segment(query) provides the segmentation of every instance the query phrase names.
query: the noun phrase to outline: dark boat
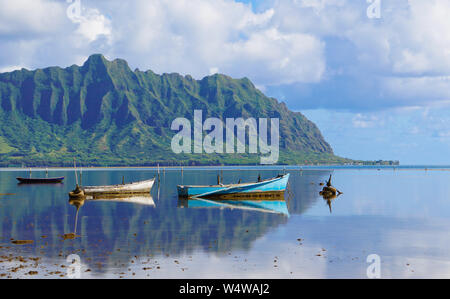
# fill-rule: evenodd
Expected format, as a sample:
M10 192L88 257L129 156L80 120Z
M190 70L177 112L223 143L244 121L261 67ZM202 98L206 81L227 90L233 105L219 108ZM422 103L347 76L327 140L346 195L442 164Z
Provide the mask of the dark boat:
M17 177L16 179L18 180L20 184L47 184L62 183L62 182L64 179L64 177L52 178L25 178Z

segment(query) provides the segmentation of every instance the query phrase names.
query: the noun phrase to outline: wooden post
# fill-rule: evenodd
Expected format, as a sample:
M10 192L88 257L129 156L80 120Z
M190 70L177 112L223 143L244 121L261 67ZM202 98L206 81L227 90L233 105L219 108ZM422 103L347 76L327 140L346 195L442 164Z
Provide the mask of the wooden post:
M157 169L158 183L160 182L160 173L159 162L157 165Z
M76 169L76 160L74 157L74 168L75 172L76 184L78 187L78 177Z

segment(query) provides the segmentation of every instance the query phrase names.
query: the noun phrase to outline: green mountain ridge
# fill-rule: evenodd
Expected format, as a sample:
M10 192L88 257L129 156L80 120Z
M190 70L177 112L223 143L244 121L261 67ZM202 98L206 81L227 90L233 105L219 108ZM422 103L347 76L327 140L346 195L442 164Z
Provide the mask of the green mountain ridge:
M87 165L100 166L178 165L182 163L186 165L259 164L260 155L250 154L174 154L171 150L171 139L177 133L170 129L172 121L181 116L193 121L194 110L203 110L203 119L210 117L225 118L280 118L280 164L329 163L343 163L351 161L335 156L332 149L322 136L317 126L300 113L290 111L285 104L266 96L254 86L248 78L234 79L225 75L217 74L197 80L188 75L184 76L175 73L158 75L151 71L131 70L126 61L119 59L109 61L99 53L90 57L82 66L74 65L66 68L52 67L30 71L25 69L0 74L0 166L17 165L24 163L28 165L69 166L75 157Z

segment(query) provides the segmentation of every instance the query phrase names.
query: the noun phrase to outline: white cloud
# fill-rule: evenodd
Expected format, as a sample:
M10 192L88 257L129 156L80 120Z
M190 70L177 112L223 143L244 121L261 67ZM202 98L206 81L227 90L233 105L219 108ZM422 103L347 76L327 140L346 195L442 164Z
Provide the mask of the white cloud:
M384 89L388 94L390 96L406 103L407 105L408 101L411 105L432 102L427 104L427 106L442 103L450 102L450 76L420 76L416 77L385 77L379 86Z
M126 54L132 57L131 64L144 68L150 68L158 72L179 72L199 78L210 73L211 66L234 77L249 77L260 85L269 85L296 82L312 82L320 80L325 68L322 42L314 36L303 33L286 33L278 30L271 20L276 11L269 9L260 13L253 12L249 6L231 1L219 0L184 0L176 1L157 0L153 1L136 1L122 8L128 12L114 17L114 38L119 47L114 50L116 55ZM134 18L124 20L133 13ZM115 11L121 8L115 7Z
M354 89L376 93L373 102L380 106L375 100L382 96L383 103L390 106L427 105L448 100L449 82L444 79L450 75L450 36L446 32L450 25L450 2L446 0L400 0L382 1L381 20L369 20L366 14L368 3L364 1L336 0L305 0L283 1L265 0L265 10L256 12L248 5L228 0L172 0L98 1L81 0L80 16L74 20L66 13L69 5L66 1L39 0L33 1L18 0L14 1L0 0L0 37L2 41L0 55L0 68L9 69L13 66L42 67L53 65L70 65L93 53L102 53L111 58L119 57L128 60L131 66L153 70L158 73L177 72L200 78L216 70L234 77L248 77L263 89L269 86L321 83L343 76L356 77ZM345 40L355 48L353 52L335 53L331 39ZM365 101L365 96L347 101L347 93L339 97L343 104L353 105L355 100ZM348 87L336 86L338 92ZM340 61L333 63L340 54Z
M372 106L378 109L382 106L389 107L414 105L427 106L435 102L447 101L450 87L446 77L450 76L450 36L447 32L450 27L450 1L446 0L398 0L382 1L380 20L369 19L366 14L368 5L367 1L333 0L297 0L293 1L274 1L272 23L284 34L303 32L321 40L327 49L324 61L328 62L325 74L320 77L322 91L328 88L326 81L330 81L330 87L337 91L335 97L339 98L343 108L354 106L355 101L363 103L359 106ZM346 42L350 51L342 53L333 44L336 40ZM339 78L345 78L345 83L354 80L353 84L342 84ZM336 100L330 95L329 103L333 105Z
M9 19L27 19L27 24L0 22L0 35L14 34L16 39L36 42L32 47L28 48L24 56L21 51L12 51L7 55L0 55L0 67L21 63L25 55L26 64L32 67L41 67L58 64L62 61L69 65L90 54L100 52L110 57L120 57L128 60L130 65L144 69L151 69L159 73L168 72L178 72L200 78L209 74L212 68L235 77L248 77L260 86L282 84L289 84L295 82L317 82L322 78L326 67L323 42L313 35L303 32L287 32L278 29L278 25L272 21L276 12L272 7L260 13L253 12L249 5L227 0L182 0L176 1L160 0L148 1L140 0L124 3L119 1L97 2L80 0L80 10L72 9L68 3L39 0L39 9L26 9L24 1L22 7L5 2ZM35 27L39 20L48 19L50 9L53 22L44 22ZM11 49L16 47L17 42L11 45ZM32 28L39 28L39 34Z
M21 66L15 65L17 66L9 66L1 67L0 69L0 73L6 72L10 72L24 68L25 67Z
M81 0L80 13L75 23L68 13L69 4L64 1L41 0L31 1L22 0L14 1L0 0L0 40L1 38L0 65L1 70L11 70L16 66L23 66L29 69L39 68L56 65L65 66L80 62L80 57L86 57L91 54L107 49L110 44L111 36L110 20L101 14L99 10L85 6L91 2Z
M348 35L351 40L360 47L361 52L373 53L371 63L367 62L364 66L379 69L380 63L385 70L400 75L419 75L441 73L450 73L450 37L445 33L450 26L450 20L448 16L450 12L450 2L446 0L423 1L419 0L398 0L390 2L382 2L386 7L382 22L377 23L361 20L360 24L356 24L355 29L349 31ZM374 41L382 47L377 47L373 42ZM373 48L378 49L374 54Z
M450 1L446 0L398 0L382 1L381 20L375 21L368 18L366 12L368 4L364 1L342 0L297 0L293 1L277 1L274 8L275 13L273 18L280 28L287 32L305 32L321 38L334 37L344 38L352 42L358 49L358 60L365 69L382 70L400 74L422 74L426 72L437 72L450 73L450 36L446 33L450 25Z
M226 68L240 76L245 76L249 74L259 83L270 85L285 84L297 82L316 82L320 80L325 70L325 64L323 52L324 46L318 39L313 36L305 34L288 34L282 33L276 29L270 29L265 31L252 34L247 40L228 44L227 47L231 56L227 60L227 64L233 66Z
M85 38L88 42L92 42L96 40L101 36L105 36L109 39L112 33L110 20L103 15L96 9L85 9L83 14L80 17L77 22L79 25L75 33L79 34Z
M391 30L397 30L393 38L397 38L401 41L395 54L395 59L394 70L400 73L410 73L421 74L426 72L437 73L450 73L450 37L446 32L450 26L450 18L448 17L450 12L450 2L446 0L434 0L430 1L410 0L409 14L399 17L395 24L398 25Z
M209 74L212 75L219 73L219 68L215 67L212 67L211 69L210 67Z
M21 37L28 37L39 34L48 34L60 30L58 29L65 21L64 6L57 2L46 0L35 0L31 1L23 0L16 0L12 1L6 0L0 0L0 36L7 35L12 38Z
M353 125L353 127L358 128L372 128L377 126L378 125L382 125L382 123L378 117L374 115L370 115L358 113L354 116L352 121Z

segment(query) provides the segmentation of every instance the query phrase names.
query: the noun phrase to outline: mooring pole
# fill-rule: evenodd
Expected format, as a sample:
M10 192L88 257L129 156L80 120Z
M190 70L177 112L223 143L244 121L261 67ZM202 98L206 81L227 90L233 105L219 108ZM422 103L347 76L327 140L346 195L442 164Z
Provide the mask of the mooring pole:
M158 184L160 181L160 171L159 162L157 165L157 170L158 180Z

